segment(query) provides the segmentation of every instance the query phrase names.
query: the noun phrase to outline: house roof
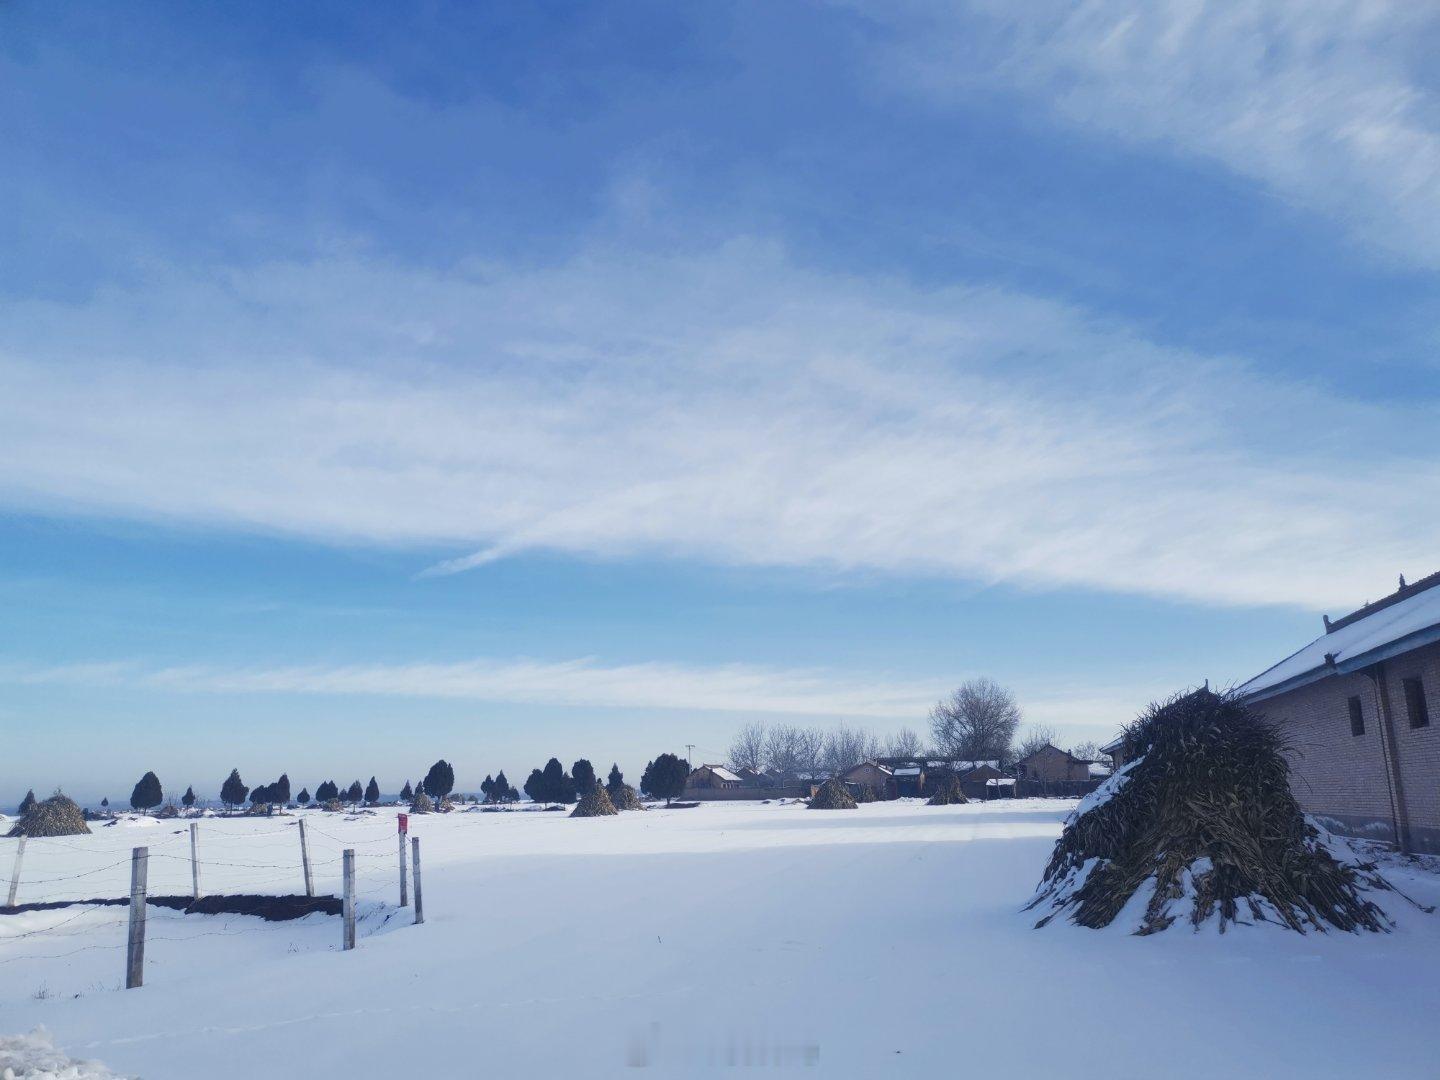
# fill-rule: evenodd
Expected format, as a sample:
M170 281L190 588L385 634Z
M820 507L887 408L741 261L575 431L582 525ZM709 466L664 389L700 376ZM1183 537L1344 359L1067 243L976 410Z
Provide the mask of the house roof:
M1352 672L1440 639L1440 572L1399 588L1396 593L1334 621L1326 620L1326 633L1240 686L1237 693L1250 700L1261 700L1332 675Z
M1068 752L1056 747L1051 743L1046 742L1043 746L1019 759L1016 763L1022 763L1048 750L1053 750L1065 755L1073 761L1089 764L1081 759L1076 758Z
M914 776L918 776L922 770L917 764L916 766L901 767L893 770L894 775L907 777Z
M859 769L868 766L875 768L888 775L893 775L894 770L887 766L873 761L866 761L853 766L846 771L846 775Z
M1111 769L1101 763L1092 761L1088 763L1089 775L1093 778L1104 778L1111 775Z
M703 770L709 770L716 778L726 781L741 782L741 778L728 769L720 765L708 764L702 764L695 772Z

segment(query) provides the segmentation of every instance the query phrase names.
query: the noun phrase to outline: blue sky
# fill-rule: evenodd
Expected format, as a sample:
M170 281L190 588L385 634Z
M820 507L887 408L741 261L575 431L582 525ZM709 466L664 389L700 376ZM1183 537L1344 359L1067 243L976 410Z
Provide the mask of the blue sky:
M1237 682L1314 637L1320 612L1343 610L1436 567L1440 105L1432 64L1440 23L1420 5L1235 4L1201 15L1185 4L856 3L829 4L225 5L5 4L0 14L0 330L0 787L122 796L146 767L175 787L212 791L232 765L259 781L285 768L298 784L375 775L391 786L445 755L465 786L502 767L515 779L552 754L638 769L653 754L692 743L714 761L748 720L923 729L927 704L968 676L987 673L1015 687L1028 718L1074 741L1105 736L1153 697L1202 679Z

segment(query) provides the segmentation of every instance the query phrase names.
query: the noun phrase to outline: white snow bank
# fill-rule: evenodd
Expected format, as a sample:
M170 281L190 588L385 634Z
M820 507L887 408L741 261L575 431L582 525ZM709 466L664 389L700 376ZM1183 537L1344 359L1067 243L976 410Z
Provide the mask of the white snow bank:
M48 1032L42 1027L38 1027L28 1035L0 1037L0 1080L120 1080L119 1076L97 1062L73 1060L55 1047Z

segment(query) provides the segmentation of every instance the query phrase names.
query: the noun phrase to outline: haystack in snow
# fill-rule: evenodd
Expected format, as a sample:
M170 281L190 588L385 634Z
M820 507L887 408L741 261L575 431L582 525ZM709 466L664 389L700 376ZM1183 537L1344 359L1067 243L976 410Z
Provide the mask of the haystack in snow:
M931 806L941 806L963 804L969 801L964 793L959 779L951 775L941 784L926 803Z
M835 777L824 782L809 802L809 809L836 810L857 808L857 803L843 782Z
M640 811L645 809L634 788L628 784L622 784L616 787L606 789L611 802L617 811Z
M427 814L433 812L434 807L432 801L424 792L416 794L410 806L409 814Z
M613 816L619 812L611 800L605 788L598 784L594 784L580 799L574 810L570 813L569 817L584 817Z
M1365 892L1391 889L1370 864L1334 855L1293 799L1283 741L1274 727L1232 694L1216 694L1205 688L1153 706L1125 732L1127 763L1077 807L1066 823L1030 909L1046 910L1037 927L1062 914L1080 926L1107 927L1125 911L1124 923L1140 935L1161 931L1182 919L1196 928L1213 919L1222 931L1229 923L1269 922L1296 930L1387 931L1393 924Z
M48 837L89 834L90 830L78 805L72 800L58 792L51 797L32 806L9 832L7 836Z

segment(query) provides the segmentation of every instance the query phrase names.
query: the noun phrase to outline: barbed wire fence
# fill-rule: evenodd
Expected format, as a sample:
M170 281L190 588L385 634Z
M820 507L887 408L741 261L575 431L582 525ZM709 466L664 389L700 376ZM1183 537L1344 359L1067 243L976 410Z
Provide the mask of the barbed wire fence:
M20 837L14 847L6 905L0 908L0 951L28 940L57 948L0 957L0 965L64 960L82 953L125 950L125 987L143 986L146 943L193 941L202 938L293 932L295 921L312 915L339 916L340 948L356 948L358 922L369 920L377 930L408 908L416 925L424 922L420 869L420 837L408 836L408 817L400 814L396 825L338 836L303 816L278 828L233 830L227 817L192 820L162 839L149 837L122 859L85 837ZM8 933L8 916L39 916L51 911L65 912L57 921ZM332 891L316 892L316 879Z

